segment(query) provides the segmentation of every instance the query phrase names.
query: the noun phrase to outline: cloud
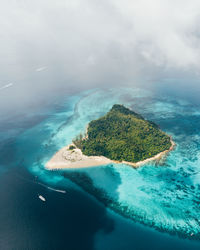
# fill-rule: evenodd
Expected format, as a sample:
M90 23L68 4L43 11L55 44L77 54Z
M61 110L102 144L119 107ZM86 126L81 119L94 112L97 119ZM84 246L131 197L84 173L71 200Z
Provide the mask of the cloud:
M24 1L8 1L1 9L1 32L4 38L4 42L1 46L5 48L5 54L9 49L10 55L10 59L16 63L20 61L20 66L27 62L29 67L33 62L39 62L58 63L59 59L62 64L70 70L74 67L79 70L86 70L95 65L98 66L103 60L109 64L112 70L111 62L116 64L114 68L123 64L136 66L139 64L152 67L162 67L166 69L190 69L194 67L198 69L199 61L199 35L198 28L200 9L200 2L195 0L188 1L184 0L171 0L167 1L159 0L152 0L151 2L144 0L102 0L99 4L99 1L83 0L74 0L73 3L65 0L60 0L58 4L51 0L37 1ZM92 59L93 64L87 64Z
M122 16L126 16L128 20L133 26L133 33L137 38L137 44L141 43L140 51L146 60L154 64L169 68L180 69L180 68L184 69L192 67L196 67L199 68L199 35L197 31L200 11L200 2L194 0L189 2L184 0L184 1L177 0L171 1L153 0L149 2L143 0L137 1L115 1L116 5Z
M0 52L0 81L14 81L19 84L20 91L10 94L10 100L6 96L1 102L9 100L9 104L14 106L14 100L17 104L45 97L44 94L37 95L44 92L46 96L56 90L70 89L75 87L80 89L101 86L113 86L141 82L168 77L173 78L188 75L199 76L200 54L200 33L199 29L200 1L196 0L189 1L185 0L148 0L75 0L71 1L63 0L56 1L52 0L35 1L27 0L9 0L2 3L0 11L0 35L1 39ZM46 65L38 68L34 72L35 65ZM43 74L36 74L42 70Z

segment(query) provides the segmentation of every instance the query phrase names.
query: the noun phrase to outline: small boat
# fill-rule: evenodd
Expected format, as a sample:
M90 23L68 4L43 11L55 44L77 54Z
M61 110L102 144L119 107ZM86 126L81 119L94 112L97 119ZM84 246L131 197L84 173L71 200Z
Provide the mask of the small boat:
M37 196L40 197L38 198L44 202L47 200L41 195Z

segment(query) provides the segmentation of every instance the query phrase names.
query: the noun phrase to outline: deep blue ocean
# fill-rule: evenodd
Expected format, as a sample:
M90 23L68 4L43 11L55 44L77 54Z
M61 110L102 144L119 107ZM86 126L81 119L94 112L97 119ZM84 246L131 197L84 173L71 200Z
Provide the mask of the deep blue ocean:
M178 249L182 250L189 249L200 250L200 103L190 95L183 95L161 89L157 91L135 88L115 88L111 89L94 89L69 96L59 96L47 107L12 118L4 116L1 120L0 129L0 250L44 250L48 249L87 250L107 250ZM44 168L45 164L57 150L70 143L75 136L84 131L88 122L105 114L116 103L123 104L141 114L147 119L154 121L167 133L171 135L176 143L176 148L162 162L148 164L137 169L121 164L113 164L100 167L75 170L49 171ZM38 198L39 194L46 198L46 203Z

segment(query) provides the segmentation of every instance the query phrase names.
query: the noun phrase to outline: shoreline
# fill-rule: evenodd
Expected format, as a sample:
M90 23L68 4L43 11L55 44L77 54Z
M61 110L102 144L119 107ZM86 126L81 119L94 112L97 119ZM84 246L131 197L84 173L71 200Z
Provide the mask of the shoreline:
M122 164L124 164L137 168L143 165L152 161L156 161L160 160L165 156L171 151L173 150L176 145L174 141L173 142L172 137L170 137L171 147L167 150L163 151L152 157L135 163L124 161L121 162L112 160L103 156L88 156L84 155L80 149L78 148L72 143L62 148L54 154L52 158L46 163L45 168L49 170L68 169L79 169L84 168L101 166L113 163ZM70 146L73 146L73 149L70 149Z
M156 161L160 160L165 156L171 151L173 150L176 145L174 141L173 142L171 135L170 138L171 145L169 149L161 152L154 156L150 158L145 159L145 160L134 163L130 162L123 161L120 163L122 163L133 166L133 167L137 168L148 163L152 161Z

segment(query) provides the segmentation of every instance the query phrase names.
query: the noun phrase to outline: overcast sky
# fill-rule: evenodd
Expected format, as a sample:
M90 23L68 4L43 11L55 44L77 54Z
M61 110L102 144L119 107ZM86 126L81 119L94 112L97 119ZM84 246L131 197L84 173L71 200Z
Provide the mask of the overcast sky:
M168 78L176 78L190 76L199 77L200 57L200 0L194 0L89 0L7 0L1 2L0 17L0 104L11 105L30 102L31 98L39 98L38 93L44 94L51 93L54 89L89 88L100 86L134 85L140 82L145 82Z

